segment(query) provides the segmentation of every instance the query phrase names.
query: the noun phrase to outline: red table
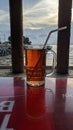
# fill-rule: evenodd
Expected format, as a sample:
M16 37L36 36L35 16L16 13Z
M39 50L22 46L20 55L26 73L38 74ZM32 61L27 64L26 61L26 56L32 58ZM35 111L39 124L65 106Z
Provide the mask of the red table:
M18 77L13 78L11 77L0 77L0 130L73 130L73 79L71 78L46 78L45 81L45 85L40 87L30 87L26 85L26 83L25 79Z

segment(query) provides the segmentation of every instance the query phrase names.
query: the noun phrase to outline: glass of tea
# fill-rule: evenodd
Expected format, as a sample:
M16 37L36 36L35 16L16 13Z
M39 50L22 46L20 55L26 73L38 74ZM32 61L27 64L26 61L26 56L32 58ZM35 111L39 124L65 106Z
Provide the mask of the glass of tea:
M52 75L55 69L55 62L56 64L55 60L56 62L54 50L53 52L50 47L42 48L42 46L38 45L34 46L30 45L26 46L25 47L25 59L26 73L26 81L28 85L33 86L40 86L44 84L45 83L46 69L46 55L47 55L49 51L53 54L53 58L52 71L46 75L48 75L48 76Z

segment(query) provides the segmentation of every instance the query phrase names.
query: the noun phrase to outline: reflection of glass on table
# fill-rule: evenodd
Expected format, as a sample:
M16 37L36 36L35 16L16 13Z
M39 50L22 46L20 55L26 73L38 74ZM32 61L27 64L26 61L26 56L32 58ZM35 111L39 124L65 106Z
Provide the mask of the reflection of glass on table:
M26 93L26 113L27 117L31 118L32 119L40 119L45 117L47 113L48 115L50 111L51 112L53 110L52 106L53 107L54 100L54 96L52 90L47 88L46 89L44 85L39 87L37 86L38 87L33 87L27 86ZM51 98L51 102L50 100Z

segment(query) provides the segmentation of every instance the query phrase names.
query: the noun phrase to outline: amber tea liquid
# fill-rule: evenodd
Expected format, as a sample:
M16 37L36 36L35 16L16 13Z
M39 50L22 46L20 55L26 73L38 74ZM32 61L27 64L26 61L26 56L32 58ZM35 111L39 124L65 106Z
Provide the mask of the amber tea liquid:
M25 62L26 66L26 69L27 83L28 84L32 86L39 86L43 84L44 84L45 74L45 68L46 60L45 56L46 58L45 49L27 49L25 50L26 64Z

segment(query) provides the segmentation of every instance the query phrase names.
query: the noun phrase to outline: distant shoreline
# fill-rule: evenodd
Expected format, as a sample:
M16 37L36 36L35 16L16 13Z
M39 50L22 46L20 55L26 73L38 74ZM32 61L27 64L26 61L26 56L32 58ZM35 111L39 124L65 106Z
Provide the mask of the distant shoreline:
M5 56L0 56L0 66L11 66L11 55L7 55ZM70 45L70 49L69 58L69 66L73 66L73 45ZM55 45L50 45L52 46L52 50L54 50L57 54L57 46ZM24 61L24 66L25 64L25 59ZM52 59L50 58L49 58L50 60Z

